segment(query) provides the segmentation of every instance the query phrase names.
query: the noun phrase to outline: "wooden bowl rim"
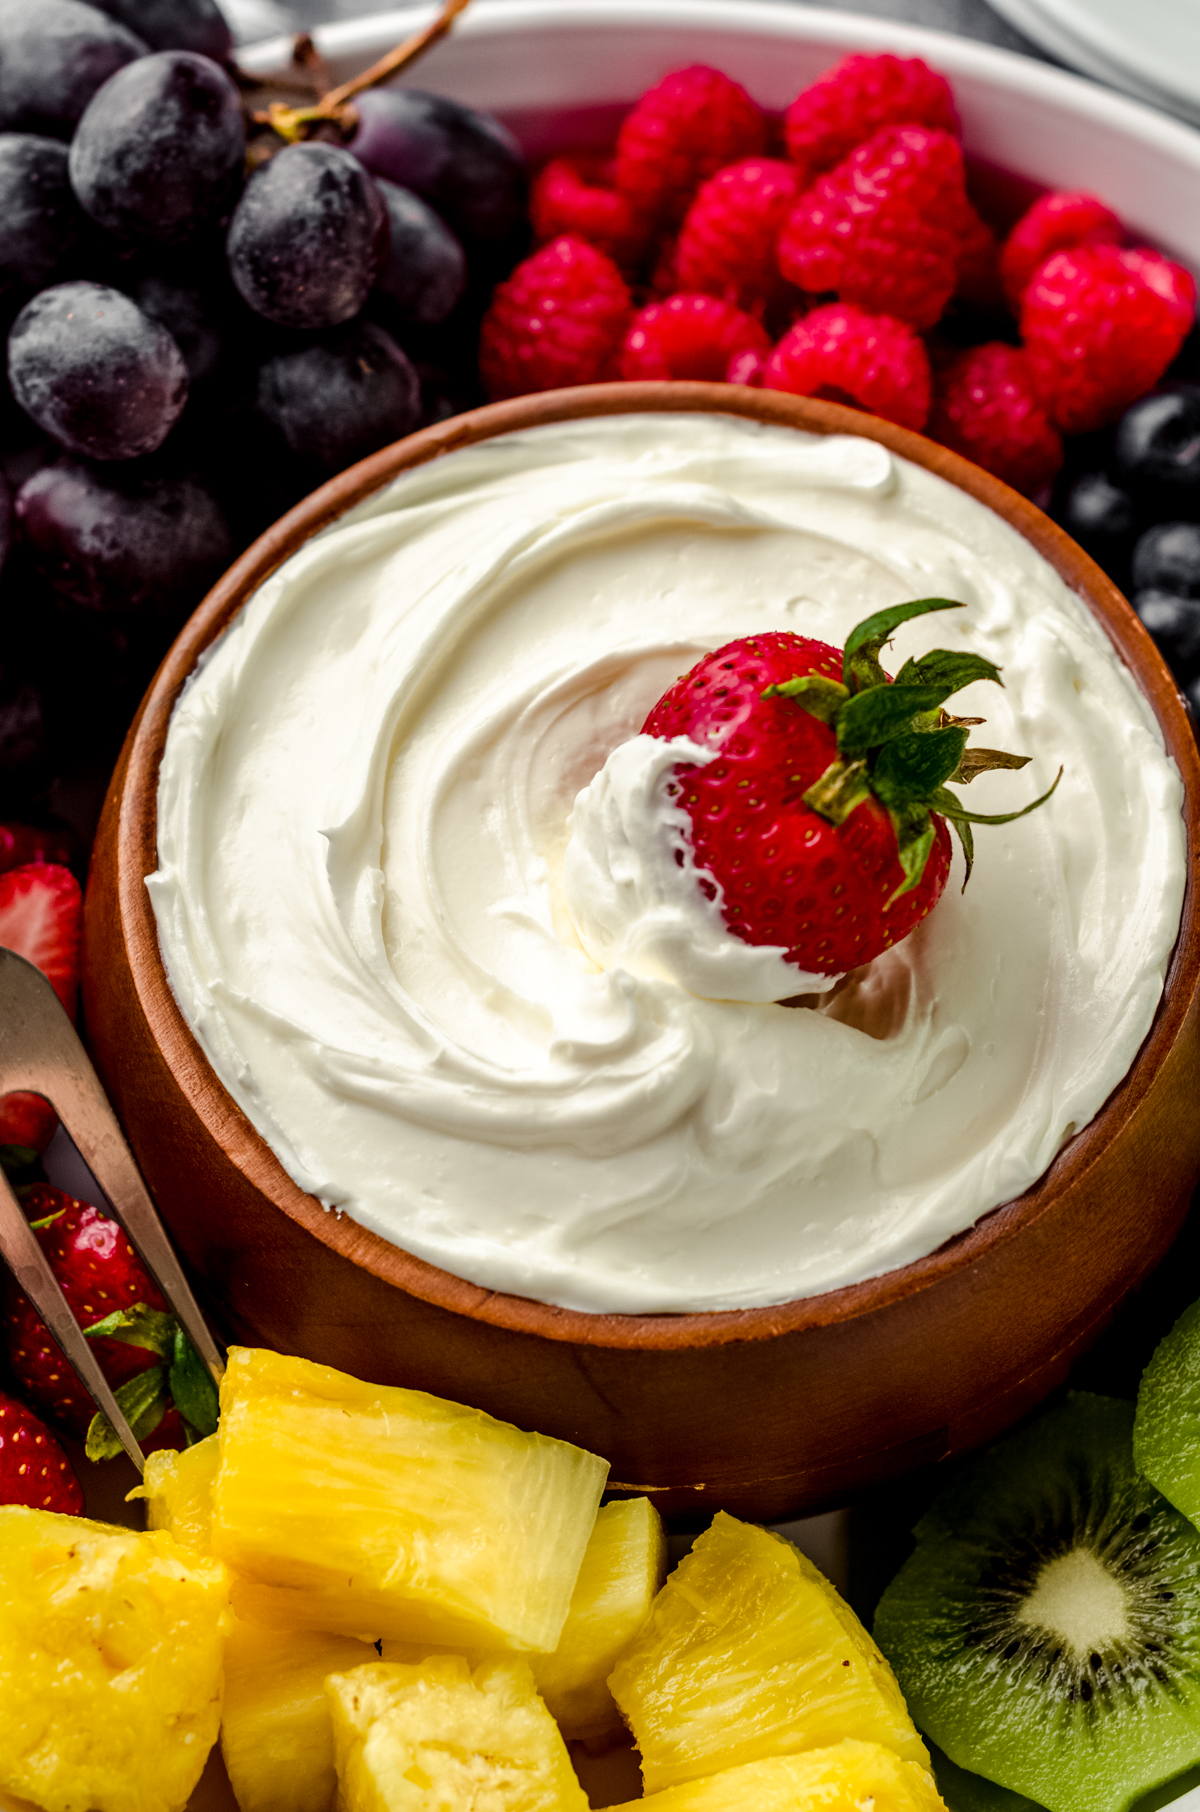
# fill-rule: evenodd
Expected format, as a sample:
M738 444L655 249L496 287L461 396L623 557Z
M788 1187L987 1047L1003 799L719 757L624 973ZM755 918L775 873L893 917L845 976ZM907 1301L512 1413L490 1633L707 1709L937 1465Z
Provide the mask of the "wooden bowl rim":
M270 1202L328 1247L402 1291L451 1311L521 1333L588 1346L677 1350L757 1340L860 1319L928 1289L953 1272L968 1269L1044 1216L1091 1171L1143 1101L1173 1047L1200 984L1200 954L1193 873L1200 855L1200 757L1182 696L1146 630L1109 577L1030 501L956 454L909 431L842 405L775 392L704 382L648 382L572 388L490 404L404 438L336 476L280 519L237 560L194 612L170 648L138 711L112 783L118 798L116 853L119 926L141 1010L182 1095L229 1159ZM956 485L1008 522L1045 557L1100 622L1157 715L1169 752L1182 774L1189 863L1180 928L1154 1021L1130 1069L1090 1124L1070 1140L1036 1184L924 1258L867 1280L813 1297L748 1309L636 1315L574 1311L474 1285L391 1244L302 1191L223 1087L192 1034L167 982L145 878L157 868L156 813L158 771L172 709L197 660L254 591L306 540L408 469L497 435L555 422L646 412L724 414L803 430L866 437Z

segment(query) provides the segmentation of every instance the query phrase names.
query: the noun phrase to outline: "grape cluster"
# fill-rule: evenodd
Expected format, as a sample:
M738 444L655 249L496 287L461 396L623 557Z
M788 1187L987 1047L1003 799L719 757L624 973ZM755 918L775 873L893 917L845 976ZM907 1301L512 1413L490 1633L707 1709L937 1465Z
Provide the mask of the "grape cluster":
M526 180L519 146L494 119L418 90L371 92L305 142L286 143L252 123L256 103L232 62L231 35L214 0L0 0L0 294L8 380L0 388L0 820L64 813L87 829L136 701L172 635L234 553L321 480L413 429L482 400L475 373L479 321L495 284L527 249Z

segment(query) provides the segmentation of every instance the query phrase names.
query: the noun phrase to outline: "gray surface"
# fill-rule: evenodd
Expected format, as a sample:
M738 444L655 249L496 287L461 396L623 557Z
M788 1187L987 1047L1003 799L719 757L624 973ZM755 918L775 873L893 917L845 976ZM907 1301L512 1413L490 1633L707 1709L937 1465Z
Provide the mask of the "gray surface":
M890 17L964 35L1047 60L1031 41L991 10L985 0L843 0L844 10L879 17ZM389 10L404 0L225 0L226 8L241 40L282 29L309 28L322 22ZM778 0L778 4L803 5L807 0ZM476 6L486 6L489 0L473 0Z

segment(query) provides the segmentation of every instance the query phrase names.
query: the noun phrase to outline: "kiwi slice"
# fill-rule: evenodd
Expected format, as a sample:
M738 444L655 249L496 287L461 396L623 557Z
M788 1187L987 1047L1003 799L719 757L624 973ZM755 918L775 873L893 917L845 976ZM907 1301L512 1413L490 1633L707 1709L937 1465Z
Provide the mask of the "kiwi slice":
M998 1785L953 1763L935 1744L929 1743L931 1767L939 1793L949 1812L1044 1812L1034 1801Z
M1157 1347L1143 1375L1138 1395L1134 1432L1134 1455L1136 1464L1166 1498L1193 1523L1200 1523L1200 1301L1188 1308Z
M1132 1452L1133 1404L1077 1393L974 1461L928 1511L916 1528L917 1549L882 1596L874 1635L894 1667L916 1723L954 1762L1055 1812L1123 1812L1138 1796L1200 1761L1200 1534L1135 1469Z

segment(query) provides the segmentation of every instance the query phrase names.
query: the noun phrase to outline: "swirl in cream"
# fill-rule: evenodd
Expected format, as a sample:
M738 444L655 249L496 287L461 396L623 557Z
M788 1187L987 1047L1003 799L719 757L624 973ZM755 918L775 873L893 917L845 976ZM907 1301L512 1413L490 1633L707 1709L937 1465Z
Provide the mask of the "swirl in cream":
M1083 606L1021 536L964 493L863 439L813 437L721 416L629 416L547 426L488 441L409 472L296 553L260 590L192 677L172 717L158 788L159 870L148 881L171 985L215 1071L300 1185L398 1245L479 1284L590 1311L666 1311L771 1304L870 1277L926 1253L1032 1183L1124 1075L1151 1023L1180 918L1185 868L1180 782L1149 708ZM968 609L905 626L901 659L938 643L973 648L1002 666L1005 688L971 687L954 709L988 718L987 742L1029 753L1028 797L1067 769L1054 799L1033 816L988 832L965 895L958 861L940 905L904 943L804 1006L773 1005L779 952L755 952L723 930L697 886L690 906L654 856L695 887L695 873L675 862L662 756L626 755L652 703L703 652L739 635L784 628L839 644L860 617L906 597L959 597ZM984 775L970 789L976 810L1012 809L1012 777ZM590 789L567 867L571 812Z

